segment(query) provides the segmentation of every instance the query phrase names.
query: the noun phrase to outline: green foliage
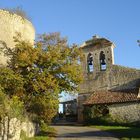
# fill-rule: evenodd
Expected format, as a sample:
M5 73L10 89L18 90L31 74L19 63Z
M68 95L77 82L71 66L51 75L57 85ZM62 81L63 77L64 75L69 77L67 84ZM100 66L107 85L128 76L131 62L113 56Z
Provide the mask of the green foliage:
M37 136L33 138L29 138L25 140L51 140L51 138L50 138L46 136ZM53 140L54 139L52 139L52 140Z
M95 118L104 116L108 115L109 111L108 107L105 105L95 105L91 107L89 106L85 106L84 112L83 112L86 118Z
M107 106L105 105L95 105L91 107L88 107L90 106L85 107L84 111L83 114L84 112L85 123L92 124L106 124L111 123L112 119L110 115L109 116L109 111Z
M21 129L20 135L20 139L23 140L28 140L28 137L27 137L25 132L22 130Z
M23 88L23 80L21 76L22 75L17 74L12 70L9 68L0 68L0 85L2 88L1 90L6 94L10 96L14 95L18 95L22 94Z
M10 109L8 113L10 117L15 118L13 117L21 119L23 118L25 114L24 115L25 112L24 107L24 103L19 100L19 97L15 96L13 96L9 101Z
M39 117L36 118L39 120L43 120L47 123L50 123L53 117L54 117L58 110L58 99L54 99L53 97L47 98L44 96L44 99L43 96L38 96L38 98L36 98L32 99L32 101L29 108L28 109L31 113L35 114Z
M56 132L56 130L52 127L48 126L44 121L45 120L41 120L40 123L40 131L38 135L43 136L47 135L48 136L55 136Z
M78 62L78 61L81 56L81 52L76 45L74 45L70 47L67 45L67 40L63 38L60 37L60 34L56 33L51 34L45 35L46 34L41 35L39 40L34 48L28 42L22 41L21 41L19 37L14 39L17 43L16 48L14 51L12 59L11 58L12 65L9 65L15 70L27 76L29 73L29 78L30 78L34 79L36 84L34 85L37 90L38 86L38 85L44 87L44 86L52 90L53 89L59 89L59 91L72 91L77 90L77 86L82 79L82 75L81 68ZM47 77L47 83L45 82ZM43 82L46 85L42 85Z
M18 35L14 39L16 43L16 48L12 49L6 47L4 53L11 58L8 64L9 69L5 68L1 74L4 76L0 76L0 81L3 88L4 92L10 96L17 95L24 103L27 112L31 113L35 116L35 120L38 121L43 119L46 123L50 122L57 112L58 108L58 96L62 91L69 92L77 92L78 88L78 84L82 81L82 73L79 61L82 58L81 51L76 45L68 46L66 38L61 38L59 33L53 33L51 34L44 34L39 37L38 41L34 47L28 42L21 40L20 34L16 34Z
M8 97L2 92L2 88L0 86L0 117L1 119L5 117L6 116L7 116L9 109L10 109Z
M23 86L23 80L21 76L21 75L15 73L9 68L1 68L0 73L0 117L2 118L6 116L8 116L8 118L11 118L16 117L20 119L23 117L24 111L24 105L20 98L22 98Z
M20 101L19 98L20 97L14 96L11 98L10 98L0 90L0 115L1 119L5 117L6 116L9 118L13 118L15 117L19 119L22 119L24 116L24 107L23 102Z
M41 131L47 131L48 127L48 125L43 121L45 120L41 120L40 123L40 127Z

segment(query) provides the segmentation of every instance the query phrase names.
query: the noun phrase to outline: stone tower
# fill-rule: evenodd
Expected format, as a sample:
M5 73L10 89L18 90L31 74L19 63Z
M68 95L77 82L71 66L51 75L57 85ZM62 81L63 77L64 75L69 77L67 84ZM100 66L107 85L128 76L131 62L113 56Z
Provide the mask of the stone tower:
M114 65L114 54L113 50L115 46L114 45L113 43L108 40L104 38L101 38L96 35L92 37L92 39L85 42L84 43L81 47L85 56L83 63L83 69L86 75L87 74L92 74L97 73L103 71L109 70L110 67L113 63Z
M90 101L90 105L95 104L95 100L91 100L91 94L93 98L95 98L95 94L97 95L96 102L101 103L98 101L105 101L108 95L108 102L115 98L114 103L116 103L119 96L123 93L125 93L125 96L130 96L131 94L129 93L135 93L131 95L136 95L136 98L140 88L140 70L134 68L130 68L114 64L114 54L113 50L115 46L112 42L104 38L101 38L97 36L93 36L93 38L83 43L81 47L83 51L85 57L82 63L84 79L83 83L80 86L80 91L78 95L78 121L81 122L84 120L83 115L84 105ZM126 98L122 97L121 100L123 101L129 98ZM131 97L129 101L132 101L133 97ZM101 98L101 95L105 95L103 96ZM118 93L118 97L116 96Z
M84 54L84 59L82 63L82 65L84 76L84 81L80 86L80 90L78 98L78 120L82 122L83 120L82 115L83 107L82 105L83 103L87 98L90 94L97 90L106 90L110 88L110 85L108 79L109 79L108 74L111 68L114 63L114 54L113 50L115 46L112 42L104 38L100 38L99 36L95 35L93 38L83 43L81 46L82 49Z
M95 91L97 89L102 88L100 89L109 88L108 81L107 73L109 72L111 68L114 63L114 54L113 50L115 46L112 42L104 38L101 38L96 35L97 36L93 36L93 38L83 43L83 44L81 47L83 51L84 55L84 59L82 63L82 65L84 76L84 81L82 85L81 83L80 89L80 93L87 93Z
M14 36L16 36L16 33L20 33L23 40L27 40L28 41L32 44L34 43L35 35L35 30L31 22L26 19L25 18L18 15L5 10L0 10L0 47L2 47L4 43L5 44L9 47L11 48L15 47L15 43L13 39ZM0 66L5 65L6 65L7 59L1 52L0 57Z

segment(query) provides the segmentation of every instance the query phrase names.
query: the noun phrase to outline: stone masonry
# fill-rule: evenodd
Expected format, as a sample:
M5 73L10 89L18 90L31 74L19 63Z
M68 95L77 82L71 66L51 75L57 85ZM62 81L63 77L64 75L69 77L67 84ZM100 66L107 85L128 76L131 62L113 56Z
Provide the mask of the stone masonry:
M138 122L140 119L140 104L137 104L133 102L131 104L131 102L129 103L113 104L109 106L109 111L111 115L114 120L120 120L118 121L122 123L126 123L130 122L128 123Z
M84 55L84 59L82 63L82 64L84 79L83 83L80 86L80 90L78 98L78 121L81 122L83 121L83 104L91 94L95 91L101 90L122 91L130 90L134 89L138 89L140 85L140 70L135 69L117 65L114 64L114 54L113 50L115 47L114 43L104 38L101 38L97 36L95 36L90 40L86 41L81 47L83 51Z
M3 41L8 47L13 48L15 45L15 41L14 43L13 37L16 36L16 33L20 33L23 40L27 40L31 43L33 44L34 42L35 34L35 30L31 22L24 18L16 14L11 13L8 11L4 10L0 10L0 47L4 46L3 45ZM2 54L0 54L0 65L5 65L7 60L5 56Z
M34 44L35 34L35 30L31 22L26 19L25 18L18 15L5 10L0 10L0 49L5 45L10 48L14 48L15 47L15 43L13 37L15 37L18 32L21 36L21 39L29 42L33 45ZM18 118L13 118L9 121L8 122L7 118L6 116L2 123L1 121L0 132L0 140L2 139L5 140L20 140L20 136L22 129L28 137L30 137L34 136L35 132L35 127L33 123L29 121L22 122L17 119ZM0 53L0 67L6 66L8 58L1 52ZM7 136L10 136L10 138L7 138Z
M23 134L23 131L27 138L28 137L33 137L37 131L37 129L35 128L37 128L35 124L28 120L27 119L22 122L23 121L21 121L16 118L11 118L13 119L8 120L8 117L5 117L2 124L1 122L0 125L0 140L21 140L22 132Z

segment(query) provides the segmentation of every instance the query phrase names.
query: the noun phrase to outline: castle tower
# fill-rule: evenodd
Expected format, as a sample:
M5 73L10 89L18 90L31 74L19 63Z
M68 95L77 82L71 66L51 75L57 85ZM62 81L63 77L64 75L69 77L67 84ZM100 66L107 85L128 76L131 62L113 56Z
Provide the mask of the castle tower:
M17 33L20 33L21 35L22 40L26 40L30 42L32 44L34 43L35 35L35 30L31 22L26 19L25 18L18 15L5 10L0 10L0 47L3 47L4 43L5 45L6 43L7 47L13 48L15 47L15 43L13 37L16 36ZM7 59L1 52L0 57L0 66L5 66L7 62Z

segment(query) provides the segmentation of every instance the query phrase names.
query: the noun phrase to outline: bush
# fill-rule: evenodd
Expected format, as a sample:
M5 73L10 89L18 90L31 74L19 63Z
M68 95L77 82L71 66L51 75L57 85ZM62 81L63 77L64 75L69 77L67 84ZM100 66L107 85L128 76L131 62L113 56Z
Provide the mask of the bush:
M25 11L20 7L15 7L17 8L8 8L2 9L8 11L13 14L16 14L22 17L23 18L28 19L30 21L31 20Z
M95 105L91 107L88 107L90 106L85 107L83 114L84 114L85 123L89 124L90 123L96 124L105 123L109 123L107 122L111 121L111 117L109 115L109 110L107 106L105 105Z
M25 132L22 130L21 131L20 136L21 140L27 140L28 139Z
M11 98L10 98L6 95L0 90L0 117L1 119L7 116L9 118L16 118L20 119L20 120L24 118L24 106L23 102L20 101L19 98L20 97L14 96Z

